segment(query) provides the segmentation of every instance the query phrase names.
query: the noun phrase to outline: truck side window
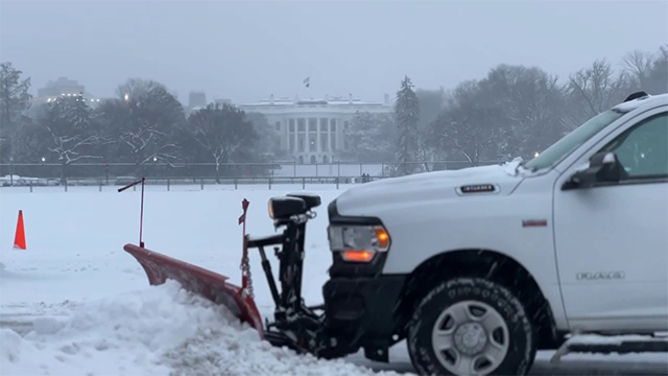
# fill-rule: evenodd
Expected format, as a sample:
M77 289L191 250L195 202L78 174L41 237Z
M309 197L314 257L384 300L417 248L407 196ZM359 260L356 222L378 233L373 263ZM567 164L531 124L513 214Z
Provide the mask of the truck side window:
M628 174L628 179L668 177L668 113L661 113L646 119L625 132L601 150L615 152L621 164L625 169Z

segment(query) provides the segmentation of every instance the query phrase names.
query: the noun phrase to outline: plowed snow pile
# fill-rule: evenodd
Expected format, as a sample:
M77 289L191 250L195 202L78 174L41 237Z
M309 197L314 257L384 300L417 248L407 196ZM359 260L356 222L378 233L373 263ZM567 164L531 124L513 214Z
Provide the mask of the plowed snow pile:
M371 370L341 361L327 361L308 356L300 356L286 349L276 348L260 340L256 331L239 323L226 310L181 289L179 285L170 281L163 285L86 304L66 319L43 318L33 321L34 330L23 338L10 329L0 329L0 374L5 375L211 375L247 375L251 376L270 375L355 375L374 374Z

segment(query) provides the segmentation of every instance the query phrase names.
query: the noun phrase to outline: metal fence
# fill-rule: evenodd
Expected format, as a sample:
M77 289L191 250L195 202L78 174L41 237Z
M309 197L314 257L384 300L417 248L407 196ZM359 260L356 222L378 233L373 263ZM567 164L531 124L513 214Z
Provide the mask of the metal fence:
M233 184L237 186L241 184L299 184L342 184L361 183L396 176L405 171L416 172L447 170L455 170L474 166L470 163L462 161L439 161L441 162L411 163L381 162L377 163L352 163L342 162L322 164L276 163L245 163L216 165L211 163L186 163L182 164L150 163L139 166L131 163L75 163L67 165L50 163L8 163L0 164L0 186L82 186L123 185L136 180L142 176L146 177L147 184L175 185L182 184ZM499 161L483 161L477 165L490 165L503 163Z

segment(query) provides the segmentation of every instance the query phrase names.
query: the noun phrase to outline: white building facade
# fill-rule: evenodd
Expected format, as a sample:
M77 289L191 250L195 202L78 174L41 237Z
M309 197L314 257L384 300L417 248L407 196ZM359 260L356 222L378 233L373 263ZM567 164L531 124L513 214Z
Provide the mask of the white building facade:
M254 103L245 104L238 106L246 112L256 112L264 114L270 124L280 134L281 150L285 151L299 163L330 163L336 160L338 152L349 149L343 134L350 125L351 120L357 112L368 112L374 114L385 114L393 112L393 108L389 101L389 96L386 94L384 102L364 102L358 99L337 97L333 98L301 100L297 98L293 99L278 99L274 100L273 96L269 99Z

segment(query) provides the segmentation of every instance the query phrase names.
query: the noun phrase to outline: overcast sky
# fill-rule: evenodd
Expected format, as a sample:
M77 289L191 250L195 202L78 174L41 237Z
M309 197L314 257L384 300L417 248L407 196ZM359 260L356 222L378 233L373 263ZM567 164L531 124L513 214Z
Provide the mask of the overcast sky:
M204 90L208 99L229 98L238 103L265 99L272 93L278 97L299 95L303 98L353 94L361 99L382 101L384 92L394 95L404 74L409 75L418 88L450 88L464 80L484 77L491 67L501 63L535 65L563 77L604 57L617 65L625 53L635 49L656 52L660 45L668 43L668 1L473 1L268 1L95 1L2 1L0 7L0 60L10 61L32 79L34 94L50 80L63 76L77 80L96 96L113 96L117 86L131 76L161 81L185 103L191 90ZM307 91L302 82L309 75L312 87Z

